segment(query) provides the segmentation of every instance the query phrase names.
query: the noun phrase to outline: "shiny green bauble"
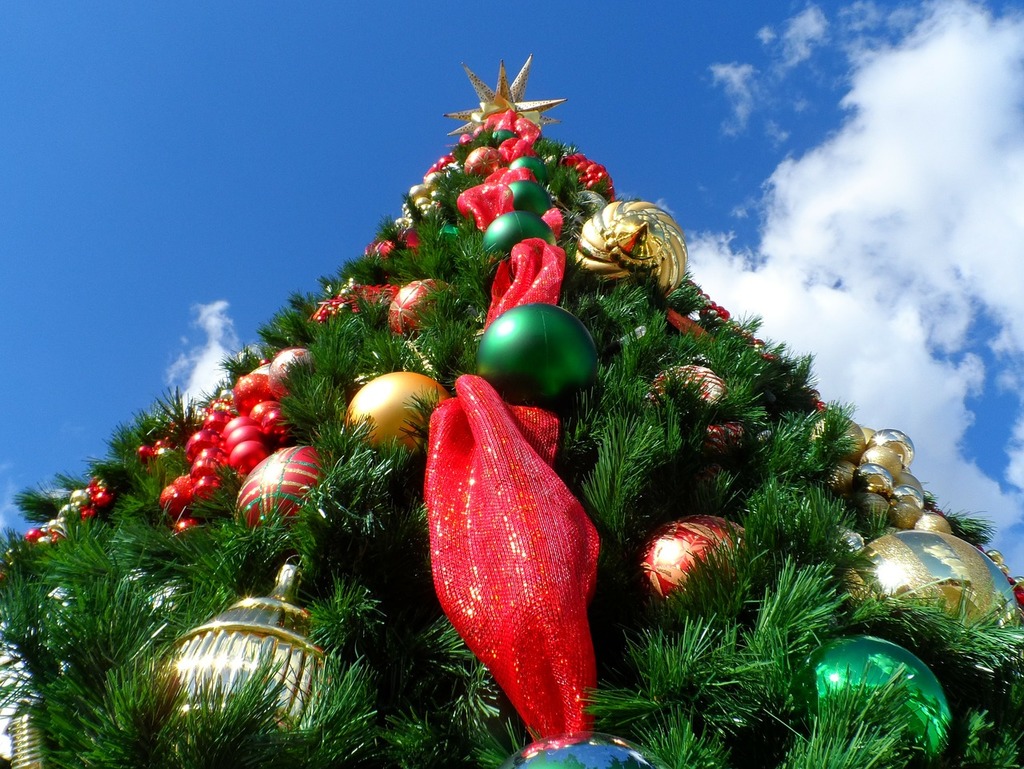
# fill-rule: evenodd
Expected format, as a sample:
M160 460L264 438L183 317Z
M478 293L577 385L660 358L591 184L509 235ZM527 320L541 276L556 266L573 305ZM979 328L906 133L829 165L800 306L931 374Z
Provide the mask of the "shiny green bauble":
M593 732L567 735L543 739L530 744L509 758L501 765L500 769L655 769L658 765L641 753L638 747L619 737Z
M499 144L509 139L518 137L517 134L513 131L505 129L498 129L493 132L493 137L496 143Z
M539 158L534 156L522 156L513 161L509 164L509 168L513 170L521 168L527 168L532 172L537 182L544 184L548 181L548 172L547 167L543 161Z
M481 340L477 356L477 373L491 384L508 402L550 404L594 383L597 373L597 354L593 339L583 324L570 313L555 305L538 303L518 306L503 313L488 327Z
M528 238L538 237L543 239L550 244L555 244L555 239L553 231L537 214L526 211L513 211L497 217L485 230L483 241L484 249L489 252L496 253L509 253L514 245Z
M513 195L513 205L516 211L525 211L534 213L541 217L551 206L551 199L546 189L536 182L526 180L512 181L509 185Z
M932 757L941 753L946 743L951 714L944 692L934 673L913 653L889 641L866 635L859 635L834 639L811 654L802 673L805 704L812 713L816 713L820 704L830 697L861 689L869 690L883 687L895 678L902 682L907 695L903 709L908 730L915 743Z

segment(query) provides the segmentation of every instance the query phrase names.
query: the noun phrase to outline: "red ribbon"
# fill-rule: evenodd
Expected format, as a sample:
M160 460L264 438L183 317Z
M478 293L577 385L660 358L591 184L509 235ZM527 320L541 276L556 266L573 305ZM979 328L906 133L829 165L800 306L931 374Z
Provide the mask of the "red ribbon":
M556 304L565 267L565 253L560 247L550 245L540 238L531 238L520 242L513 247L509 258L499 264L492 286L492 296L485 327L489 326L496 318L507 310L522 304L535 303Z
M442 608L471 651L487 666L532 733L539 737L589 730L592 721L585 711L585 697L596 685L596 666L586 609L595 587L599 537L581 505L552 468L559 440L559 417L540 408L507 405L486 380L468 374L456 380L456 397L443 402L432 414L425 483L434 585ZM496 272L487 324L510 308L532 302L557 303L565 265L565 251L536 237L517 244Z
M542 737L588 730L592 722L585 712L585 696L596 684L596 668L586 609L594 590L599 542L597 532L583 509L552 468L558 440L558 418L540 408L508 406L485 380L467 374L456 381L457 397L443 402L432 415L425 492L428 506L433 577L440 604L469 648L489 669L533 734Z

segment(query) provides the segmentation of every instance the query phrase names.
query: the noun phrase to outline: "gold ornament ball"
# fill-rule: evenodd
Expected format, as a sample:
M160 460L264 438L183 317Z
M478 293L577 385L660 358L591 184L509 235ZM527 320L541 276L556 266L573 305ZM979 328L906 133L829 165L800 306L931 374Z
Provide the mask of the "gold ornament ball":
M881 596L907 597L939 602L950 613L956 615L963 609L966 619L972 621L994 616L1003 624L1017 624L1020 618L1012 587L995 563L974 546L950 534L925 531L898 531L870 542L863 552L869 565L857 572L854 578L854 587Z
M890 505L888 511L888 517L890 522L894 527L905 530L913 528L922 515L922 509L911 501L899 500L894 499Z
M375 446L386 440L396 440L411 449L417 449L420 439L419 433L426 427L422 408L434 406L450 397L447 391L436 381L422 374L411 372L393 372L373 379L362 387L351 400L347 410L346 420L350 425L365 422L370 426L369 441Z
M651 203L642 201L616 201L606 206L585 223L581 232L576 255L578 263L586 269L611 279L618 279L637 274L652 274L666 294L678 287L684 278L687 260L687 250L682 229L668 213Z
M854 474L854 487L859 491L874 493L886 496L891 494L893 487L893 478L891 473L883 466L871 463L867 463L859 466Z
M838 494L845 496L849 496L852 492L854 475L857 468L852 462L845 460L840 460L830 471L828 482L831 489Z
M887 515L890 503L887 498L877 493L869 492L860 492L853 495L852 499L857 508L870 517L879 517Z
M912 474L905 470L894 477L895 486L905 485L914 487L923 494L924 491L923 486L919 480Z
M894 477L903 471L902 455L891 447L870 445L866 448L861 457L860 464L876 464L885 468Z
M865 447L869 444L876 430L868 427L860 426L861 431Z
M915 456L914 444L908 436L900 430L892 429L881 429L874 432L869 441L870 446L881 447L888 447L901 455L901 460L904 467L909 467Z
M306 610L294 604L298 581L297 567L286 563L279 571L275 588L270 596L243 599L209 621L186 634L178 643L174 669L184 689L188 709L203 704L212 704L231 696L258 670L266 668L272 678L281 684L277 712L283 724L293 724L300 718L310 694L313 673L322 664L323 652L307 639L310 617Z
M866 441L862 428L856 423L851 421L847 427L846 434L852 445L848 453L842 458L854 464L859 464L860 458L866 446Z
M944 516L933 513L923 513L914 525L915 530L929 532L937 532L947 534L951 534L952 530L948 521Z
M920 511L923 511L924 505L924 497L922 492L918 489L908 484L901 484L893 487L892 498L895 501L912 504Z

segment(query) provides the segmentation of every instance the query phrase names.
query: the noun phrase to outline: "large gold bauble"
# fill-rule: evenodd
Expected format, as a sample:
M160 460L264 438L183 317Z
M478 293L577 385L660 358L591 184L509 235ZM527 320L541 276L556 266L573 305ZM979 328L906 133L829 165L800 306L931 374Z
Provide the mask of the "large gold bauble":
M219 697L221 701L236 691L257 671L268 670L273 679L281 684L277 712L283 723L293 723L299 719L308 700L314 672L322 663L323 652L308 640L309 612L292 603L297 587L297 568L288 563L279 570L276 587L270 596L243 599L209 621L186 634L178 643L174 668L184 689L188 706L215 704Z
M369 439L372 445L377 445L386 440L396 440L414 450L421 440L424 418L421 406L440 403L450 397L442 385L425 375L413 372L394 372L377 377L366 384L352 397L347 410L346 421L352 425L365 421L370 427Z
M855 590L864 590L880 596L912 597L940 602L951 614L957 615L962 609L969 622L994 616L1001 624L1019 624L1020 616L1011 585L995 563L974 546L950 534L911 530L886 535L869 543L862 552L871 564L853 575Z
M651 203L642 201L616 201L606 206L585 223L581 231L576 259L583 267L605 277L617 279L640 273L653 274L666 294L678 287L684 278L687 260L687 250L682 229L668 213Z

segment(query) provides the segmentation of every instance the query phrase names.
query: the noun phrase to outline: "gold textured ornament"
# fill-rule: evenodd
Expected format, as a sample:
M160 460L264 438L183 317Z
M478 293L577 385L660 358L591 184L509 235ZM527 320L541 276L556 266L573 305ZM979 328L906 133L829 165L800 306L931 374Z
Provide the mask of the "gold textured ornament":
M11 769L43 769L46 765L43 759L43 737L39 729L33 724L29 713L24 712L15 716L12 720L9 727L12 744Z
M511 110L539 126L561 122L540 113L566 102L566 99L523 101L532 61L532 53L510 86L507 77L504 62L500 61L498 83L495 89L490 88L463 63L462 65L467 74L479 100L479 108L450 113L445 113L445 117L466 121L463 125L448 134L453 135L470 132L477 126L482 125L490 115Z
M835 492L841 495L847 496L852 493L854 475L857 468L852 462L845 460L841 460L831 469L828 480L829 487Z
M888 515L890 523L897 528L906 530L913 528L922 515L922 509L911 501L905 501L893 500L888 509Z
M948 521L944 516L934 513L923 513L914 524L914 529L919 531L936 532L948 534L952 533L951 527Z
M606 206L585 223L581 232L576 255L578 263L586 269L611 279L618 279L636 274L652 274L666 294L678 287L684 278L687 260L687 250L683 231L673 217L653 204L645 201L616 201Z
M208 622L186 634L178 643L174 668L185 690L189 708L199 705L205 692L223 699L241 687L255 672L268 666L273 679L281 684L278 713L283 722L292 723L300 718L308 698L314 672L322 663L323 652L308 640L309 613L293 603L298 581L298 569L292 564L286 564L279 569L276 586L270 596L243 599Z
M846 432L846 436L851 442L851 447L848 453L844 455L843 459L857 465L866 446L866 442L862 428L855 422L851 421L848 426Z
M1020 616L1011 585L995 563L974 546L950 534L924 531L900 531L872 541L863 551L870 565L854 575L854 587L881 596L913 597L940 602L951 614L958 614L962 608L965 618L972 621L994 616L1002 624L1019 624Z
M870 463L879 465L885 468L894 477L902 471L904 466L901 453L887 446L870 445L866 448L861 457L860 462L861 465Z

